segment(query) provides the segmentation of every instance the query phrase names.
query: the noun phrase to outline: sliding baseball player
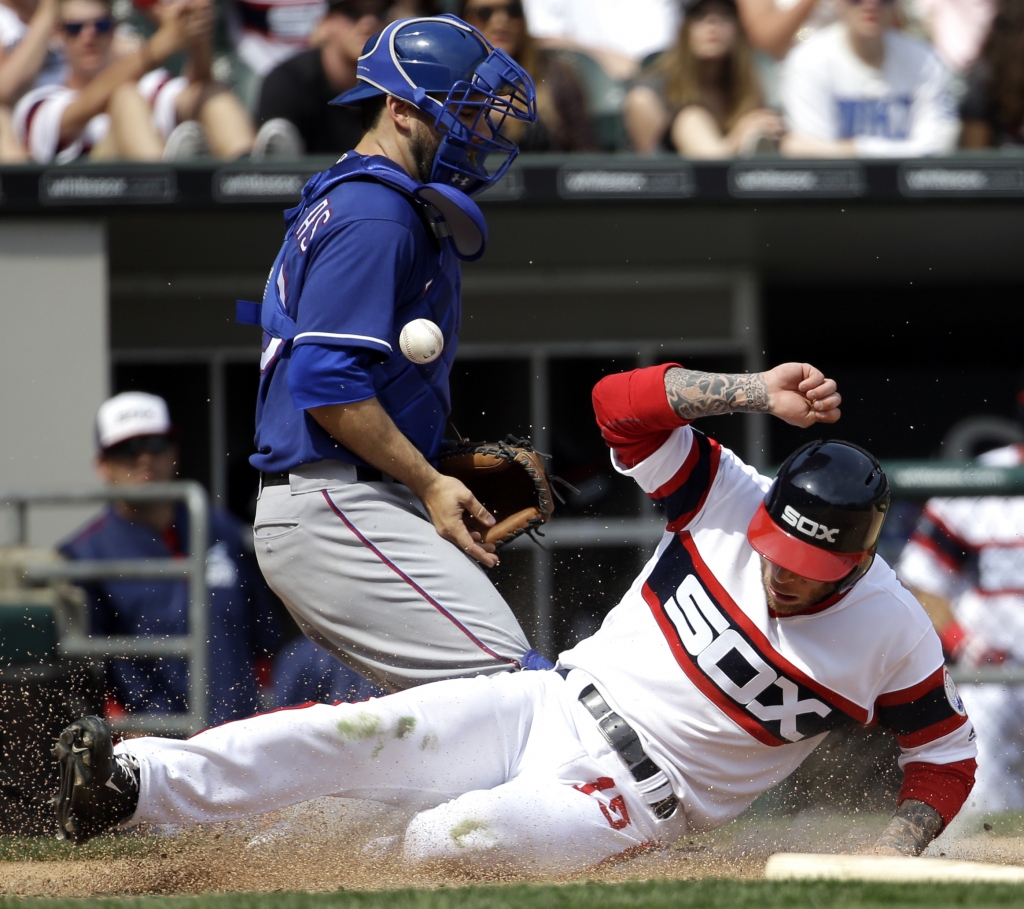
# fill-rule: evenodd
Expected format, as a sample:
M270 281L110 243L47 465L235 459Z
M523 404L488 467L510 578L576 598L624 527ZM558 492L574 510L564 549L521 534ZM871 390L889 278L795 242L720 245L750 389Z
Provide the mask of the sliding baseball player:
M65 729L55 750L62 771L57 811L61 835L79 842L116 825L199 823L245 817L325 795L370 799L416 811L397 847L407 861L445 860L467 867L539 875L580 870L616 855L724 825L797 767L834 727L878 722L898 738L904 779L895 815L874 848L881 853L917 854L952 820L970 791L975 769L974 730L943 667L940 643L926 615L874 550L889 501L888 481L875 458L846 442L810 442L788 458L773 483L689 424L695 417L760 410L802 427L839 419L836 384L806 364L789 363L760 374L731 376L660 366L607 377L594 390L595 413L617 470L633 478L665 509L666 529L656 552L598 632L561 656L556 671L519 672L436 682L359 704L317 705L264 715L207 730L186 741L142 737L113 746L104 721L88 716Z

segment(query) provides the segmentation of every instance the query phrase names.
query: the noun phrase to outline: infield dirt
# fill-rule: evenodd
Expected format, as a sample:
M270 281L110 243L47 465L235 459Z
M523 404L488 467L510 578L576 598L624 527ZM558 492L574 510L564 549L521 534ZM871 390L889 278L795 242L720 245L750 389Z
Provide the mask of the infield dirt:
M235 891L296 891L375 890L410 887L432 888L490 881L524 880L521 869L491 867L485 875L471 875L445 867L410 867L403 864L395 847L407 816L360 803L325 799L241 825L223 825L182 835L107 837L79 849L48 844L42 851L23 845L35 858L18 860L18 847L6 851L9 861L0 862L0 894L7 896L87 897L105 895L188 894ZM806 812L792 819L745 818L713 834L689 837L667 850L653 850L618 859L581 874L546 879L553 882L590 880L606 882L659 879L678 880L709 878L760 879L768 856L777 851L850 852L865 847L884 826L885 817L865 814L845 819L821 812ZM1024 864L1024 837L1000 835L995 831L936 841L930 854L1010 864Z

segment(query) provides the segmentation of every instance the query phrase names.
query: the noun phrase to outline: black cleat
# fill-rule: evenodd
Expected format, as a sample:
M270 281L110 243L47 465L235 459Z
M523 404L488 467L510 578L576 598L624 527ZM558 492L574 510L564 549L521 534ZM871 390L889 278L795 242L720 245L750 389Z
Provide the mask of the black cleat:
M114 755L110 728L103 719L92 715L77 720L62 731L51 753L58 760L60 789L51 802L55 809L58 823L57 839L65 839L75 844L81 844L126 820L135 813L139 797L138 764L128 755Z

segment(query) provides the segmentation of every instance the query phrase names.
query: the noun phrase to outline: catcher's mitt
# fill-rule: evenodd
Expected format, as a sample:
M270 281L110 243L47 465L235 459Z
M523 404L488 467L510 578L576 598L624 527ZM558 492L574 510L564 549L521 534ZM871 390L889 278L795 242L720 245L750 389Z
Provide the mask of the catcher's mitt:
M550 518L554 509L554 492L550 481L560 479L547 475L541 456L529 441L510 435L503 441L491 443L475 443L463 440L446 449L439 458L438 470L463 482L496 520L496 525L488 527L467 513L463 519L470 530L480 533L483 542L502 546L524 533L534 533Z

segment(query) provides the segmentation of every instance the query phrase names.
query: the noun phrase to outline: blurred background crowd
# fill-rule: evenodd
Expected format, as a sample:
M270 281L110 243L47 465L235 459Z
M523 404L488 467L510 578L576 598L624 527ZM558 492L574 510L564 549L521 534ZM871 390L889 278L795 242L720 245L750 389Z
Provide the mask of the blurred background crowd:
M632 151L709 158L780 154L798 157L914 157L967 149L1024 147L1024 0L0 0L0 162L96 160L179 160L200 157L267 159L313 154L337 155L355 146L362 130L359 112L327 106L329 100L355 84L356 60L367 40L392 19L443 12L456 13L525 66L537 83L539 119L516 138L524 152Z

